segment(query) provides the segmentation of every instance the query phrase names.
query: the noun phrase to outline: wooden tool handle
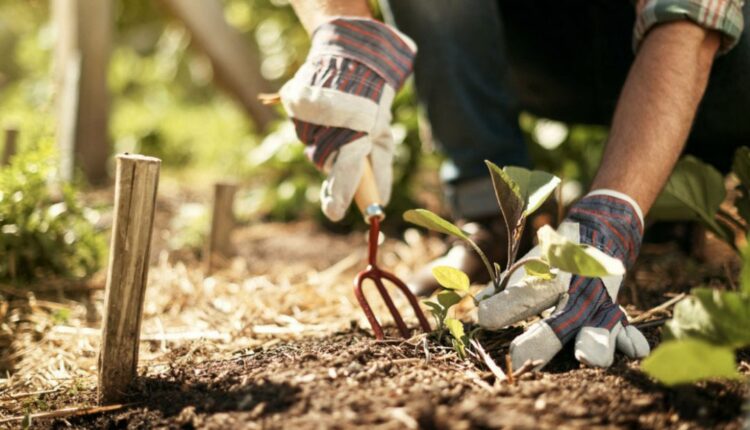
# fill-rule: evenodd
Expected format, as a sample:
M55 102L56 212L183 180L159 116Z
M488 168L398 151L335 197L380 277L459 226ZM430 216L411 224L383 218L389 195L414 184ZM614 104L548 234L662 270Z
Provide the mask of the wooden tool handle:
M374 173L369 161L366 157L363 163L363 174L358 187L355 193L354 199L360 211L368 222L370 218L375 217L383 218L384 216L381 199L376 184Z
M377 217L382 220L385 216L376 183L373 170L369 161L366 157L364 161L362 178L354 196L355 201L368 224L371 217ZM281 96L277 93L261 93L256 97L265 105L274 105L281 103Z

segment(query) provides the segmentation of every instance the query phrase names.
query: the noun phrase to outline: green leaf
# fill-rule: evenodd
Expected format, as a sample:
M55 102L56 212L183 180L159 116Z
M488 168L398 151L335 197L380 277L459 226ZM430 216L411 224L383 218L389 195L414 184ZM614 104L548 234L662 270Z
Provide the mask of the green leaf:
M727 291L720 291L709 288L695 288L690 292L701 304L711 317L714 325L720 337L712 340L738 348L750 346L750 295L743 292Z
M741 194L735 200L734 204L739 214L746 223L750 224L750 190L743 187L745 186L740 186L739 189Z
M673 318L666 325L666 336L677 339L698 338L716 344L738 348L750 346L750 295L744 292L720 291L708 288L696 288L691 291L692 295L679 303L675 307Z
M445 324L453 338L454 347L457 351L460 356L463 357L465 356L465 342L464 344L465 332L464 327L462 322L454 318L445 318Z
M738 188L741 193L734 202L740 215L746 222L750 222L750 148L746 147L740 147L735 153L732 166L732 171L740 181Z
M444 320L447 315L447 310L443 306L436 302L424 300L423 303L430 308L430 313L432 314L436 321L438 329L442 329L444 322Z
M737 176L741 183L746 189L750 189L750 148L743 146L736 150L732 166L732 172Z
M437 266L432 269L432 273L435 278L442 287L450 290L463 291L468 291L470 284L469 277L461 270L448 266Z
M600 277L612 275L624 275L625 269L621 261L605 254L594 247L573 243L547 225L539 229L537 234L543 257L547 260L551 266L575 274L588 277Z
M437 314L446 312L446 309L440 304L432 301L424 300L422 303L431 308L430 310L433 314Z
M740 273L739 279L740 283L740 290L744 292L745 294L750 295L750 241L749 244L744 247L741 252L742 262L742 267Z
M464 338L465 334L463 323L459 320L454 318L446 318L445 323L451 334L454 338L459 339Z
M667 385L672 385L695 382L708 379L734 379L740 376L736 369L735 355L731 348L717 346L700 340L686 339L687 340L668 341L663 343L647 358L643 362L641 367L646 373Z
M447 310L452 306L460 302L462 297L453 291L443 291L437 295L437 299L440 304Z
M475 242L471 240L468 233L462 230L448 221L426 209L415 209L406 211L403 215L403 219L408 222L415 224L434 231L454 236L464 240L469 244L480 257L493 282L495 281L495 275L492 266L484 253Z
M717 222L715 218L720 205L726 195L723 177L716 169L692 156L686 156L676 166L659 200L667 201L671 207L668 211L658 206L665 206L663 202L656 205L657 212L652 211L652 216L666 220L682 220L686 217L674 218L666 218L670 215L674 217L685 210L680 211L675 206L679 202L683 207L696 216L714 233L726 241L730 241L731 234Z
M524 212L525 201L519 187L510 176L496 165L489 161L485 161L490 173L492 180L496 198L501 211L503 221L506 228L507 240L512 241L515 236L515 232L520 226ZM514 256L512 250L512 243L508 242L508 252L511 265Z
M404 220L411 223L428 229L434 231L454 236L469 241L469 235L458 227L434 213L425 209L414 209L406 211L403 215Z
M695 212L687 208L684 203L671 194L664 192L662 192L658 197L648 214L648 218L655 220L678 221L701 221L700 216Z
M528 216L534 212L544 203L560 182L559 178L549 173L536 170L529 170L521 167L511 166L507 166L503 169L507 174L517 185L520 190L521 197L525 204L524 215Z
M552 279L553 276L551 272L551 268L549 264L541 260L534 259L525 263L523 267L527 275L534 277L545 279Z

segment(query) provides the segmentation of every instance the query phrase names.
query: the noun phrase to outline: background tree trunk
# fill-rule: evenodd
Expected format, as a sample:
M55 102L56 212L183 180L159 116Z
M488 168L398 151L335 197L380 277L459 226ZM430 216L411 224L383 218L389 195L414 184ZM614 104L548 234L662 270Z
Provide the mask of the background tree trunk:
M257 98L258 94L271 91L269 84L260 73L260 62L259 53L256 45L245 40L241 33L226 22L222 3L218 0L160 0L173 15L182 21L191 34L194 44L205 53L210 60L218 83L222 86L238 100L255 123L259 130L264 130L276 116L273 110L259 102Z
M113 24L112 0L50 0L53 19L57 32L54 65L57 94L58 140L62 161L62 174L71 180L75 168L80 168L87 180L93 184L102 184L108 180L107 163L110 153L108 129L109 99L107 85L107 71L111 46L111 39Z

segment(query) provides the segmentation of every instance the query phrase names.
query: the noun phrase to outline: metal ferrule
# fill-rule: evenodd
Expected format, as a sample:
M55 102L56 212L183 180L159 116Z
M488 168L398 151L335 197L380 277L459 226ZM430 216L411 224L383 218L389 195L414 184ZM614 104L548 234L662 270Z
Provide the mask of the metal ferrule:
M366 222L370 225L371 219L376 218L381 221L385 218L384 207L378 204L370 204L364 211L363 215Z

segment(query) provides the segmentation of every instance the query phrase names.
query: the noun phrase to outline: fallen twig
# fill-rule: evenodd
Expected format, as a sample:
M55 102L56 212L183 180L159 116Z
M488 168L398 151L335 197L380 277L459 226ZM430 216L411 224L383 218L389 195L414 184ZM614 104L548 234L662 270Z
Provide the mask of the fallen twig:
M635 324L644 321L656 313L667 309L674 305L685 298L688 295L684 293L680 293L680 294L657 306L646 311L629 321L631 324Z
M43 412L20 416L16 416L3 419L0 419L0 424L22 421L27 417L31 419L60 418L78 416L85 416L105 412L109 412L117 410L137 404L138 403L129 403L125 404L116 404L110 405L89 407L91 406L65 408L53 411Z
M425 362L429 363L431 360L431 355L428 348L427 342L427 338L426 336L422 338L422 345L425 356Z
M541 360L527 360L524 364L512 373L513 377L517 378L524 374L533 370L537 367L541 365L543 361Z
M404 358L392 360L388 363L395 364L399 364L424 363L429 363L425 359L418 357L412 358ZM432 361L442 361L452 359L457 355L454 353L452 353L432 358Z
M257 95L257 99L264 105L273 105L277 104L281 102L281 98L278 93L261 93Z
M480 377L477 373L470 370L465 371L465 375L473 382L490 393L495 393L495 391L492 386L491 386Z
M321 332L329 329L327 325L299 324L297 325L282 326L276 325L256 325L252 327L252 332L256 334L269 334L273 335L288 334L299 334L305 332Z
M482 359L485 364L492 373L496 377L497 381L502 382L508 379L507 375L505 373L495 362L484 349L478 341L472 338L470 342L474 348Z
M53 393L59 391L60 387L55 388L47 390L42 390L31 392L4 395L0 400L1 401L12 401L27 397L33 396Z
M655 327L663 325L668 321L671 319L669 318L662 318L660 319L644 322L634 324L632 325L639 329L642 329L651 327Z
M505 358L507 371L508 375L508 381L510 385L515 385L515 380L512 368L512 361L511 356L510 354L506 354Z
M149 334L140 335L140 341L177 341L198 340L202 339L207 340L212 340L229 341L231 338L230 334L220 332L213 330L208 331L167 332ZM101 329L86 327L76 327L57 325L52 328L51 333L55 334L59 334L83 336L101 336Z

